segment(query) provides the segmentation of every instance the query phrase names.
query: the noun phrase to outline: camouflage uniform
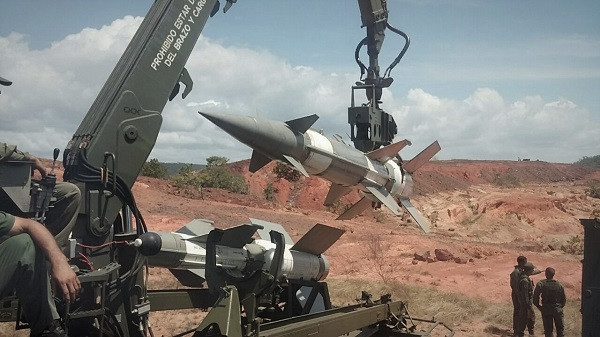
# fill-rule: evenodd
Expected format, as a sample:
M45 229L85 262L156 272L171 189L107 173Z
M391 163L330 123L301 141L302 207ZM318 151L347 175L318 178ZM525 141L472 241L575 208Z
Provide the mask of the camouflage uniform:
M55 200L51 202L51 207L47 215L46 226L50 232L54 235L58 245L64 253L68 247L68 238L72 231L76 221L79 210L81 195L79 188L75 185L67 182L57 182L52 194ZM14 161L29 161L30 156L28 153L18 150L16 146L0 142L0 162L9 160ZM21 216L26 216L15 209L5 209L4 204L0 210Z
M513 331L516 336L518 328L519 312L518 289L519 280L524 271L517 265L515 265L515 269L510 274L511 297L513 306ZM531 317L528 317L527 324L527 328L530 334L534 334L535 315L531 315ZM533 290L533 283L531 280L531 287Z
M545 335L547 337L551 337L553 332L553 325L556 325L557 337L564 337L564 319L563 308L566 302L566 296L563 286L557 281L553 279L543 279L537 283L534 293L534 303L541 311ZM540 294L542 302L540 306Z
M533 283L529 277L525 272L522 272L519 279L518 283L517 292L518 306L517 323L516 329L514 335L520 337L524 336L524 332L527 327L529 322L535 319L535 315L533 309L532 297L533 293ZM533 327L531 325L530 334L533 334Z
M24 314L30 324L32 336L42 332L50 323L59 318L50 290L49 276L43 251L37 247L28 234L20 234L8 238L0 243L0 298L13 294L15 290L23 309ZM0 238L7 234L14 224L15 218L10 214L0 211Z

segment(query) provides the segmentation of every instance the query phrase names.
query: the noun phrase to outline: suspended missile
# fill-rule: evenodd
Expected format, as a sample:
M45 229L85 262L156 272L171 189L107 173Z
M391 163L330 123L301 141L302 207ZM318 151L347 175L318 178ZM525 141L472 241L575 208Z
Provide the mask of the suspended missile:
M324 203L327 207L355 188L359 188L365 196L337 218L345 221L360 214L374 203L383 204L398 216L403 213L396 198L425 233L429 233L429 223L411 203L409 198L413 191L412 174L427 162L441 149L439 143L435 141L410 161L403 163L398 156L399 151L411 143L406 139L367 153L362 152L346 144L338 137L326 137L319 132L309 129L318 118L317 114L284 122L244 116L199 112L206 118L238 140L253 149L249 170L255 172L273 160L282 162L294 168L306 176L313 175L319 176L330 181L331 186Z
M207 241L212 231L219 231L221 235L214 249L215 267L235 279L244 279L261 270L272 272L275 279L284 278L290 280L320 281L327 277L329 270L329 262L323 254L345 231L318 223L295 244L281 225L252 218L250 223L222 230L215 230L211 221L197 219L175 232L149 232L143 234L133 242L142 255L147 256L149 265L168 268L183 285L197 287L205 281L209 284L210 276L206 274L210 263L210 248ZM278 260L276 257L277 243L271 240L272 232L280 233L283 239L283 257L275 267ZM256 233L261 239L253 239Z

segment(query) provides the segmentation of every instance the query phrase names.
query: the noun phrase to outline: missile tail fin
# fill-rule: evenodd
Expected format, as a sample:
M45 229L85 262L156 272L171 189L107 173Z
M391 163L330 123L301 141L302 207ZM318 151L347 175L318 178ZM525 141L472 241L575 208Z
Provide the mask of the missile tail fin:
M435 141L422 151L416 156L407 163L402 166L408 172L412 174L413 173L429 161L436 154L441 150L439 143Z
M363 197L363 198L353 205L336 219L339 220L347 220L351 219L360 214L365 210L370 207L372 202L369 198L365 197Z
M337 241L345 231L337 228L328 226L321 224L316 224L292 247L290 249L315 255L319 255L323 253Z
M201 287L205 280L205 269L189 269L185 270L181 269L168 269L177 279L182 285L189 287Z
M257 171L266 165L271 162L271 159L259 152L255 150L253 150L251 161L249 167L249 171L253 173Z
M314 114L312 115L311 115L296 119L287 121L284 123L286 124L293 130L303 134L314 124L319 117L315 114Z
M218 244L234 248L241 248L245 245L253 241L253 236L260 227L260 225L251 224L251 225L245 224L229 228L222 230L223 234Z
M271 241L270 233L268 233L272 230L284 234L285 244L290 245L295 244L287 232L280 224L252 218L250 218L251 223L258 226L263 228L258 228L257 233L259 234L260 238L267 241Z
M324 204L325 206L329 206L351 191L352 191L352 188L338 184L332 182L328 193L325 200Z
M200 236L207 235L210 231L214 229L212 221L203 219L194 219L183 227L176 231L178 233L185 234L193 236Z
M292 157L284 154L284 157L290 165L291 165L304 175L304 176L309 177L309 175L305 169L302 164Z
M429 223L422 215L419 210L416 209L412 204L409 199L401 199L400 202L411 216L417 223L422 230L427 234L430 232L430 227Z
M381 162L385 162L397 155L399 151L401 151L406 145L410 146L411 142L405 138L404 140L394 143L378 149L372 151L366 154L367 157L373 160L376 160Z
M378 188L371 186L364 186L376 199L382 203L393 212L397 216L402 214L400 207L396 202L392 195L386 190L382 187Z

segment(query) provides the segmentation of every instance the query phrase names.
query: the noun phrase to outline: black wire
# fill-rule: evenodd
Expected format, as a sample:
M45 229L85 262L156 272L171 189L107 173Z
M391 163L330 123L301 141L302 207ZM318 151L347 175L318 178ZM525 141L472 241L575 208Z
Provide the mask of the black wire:
M403 48L399 54L386 70L384 73L384 77L389 77L391 73L391 71L400 61L406 52L410 44L410 39L407 34L406 34L400 30L392 26L387 22L386 23L387 28L396 33L397 34L401 35L406 40L405 44Z

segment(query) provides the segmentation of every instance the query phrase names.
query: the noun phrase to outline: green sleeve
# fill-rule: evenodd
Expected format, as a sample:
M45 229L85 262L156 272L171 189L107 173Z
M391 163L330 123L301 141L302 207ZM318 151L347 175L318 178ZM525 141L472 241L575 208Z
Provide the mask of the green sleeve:
M30 155L29 153L18 150L16 145L12 145L5 143L0 143L0 161L10 160L19 161L25 161L29 159Z
M11 230L15 220L14 216L10 214L0 211L0 237L7 235L10 230Z

